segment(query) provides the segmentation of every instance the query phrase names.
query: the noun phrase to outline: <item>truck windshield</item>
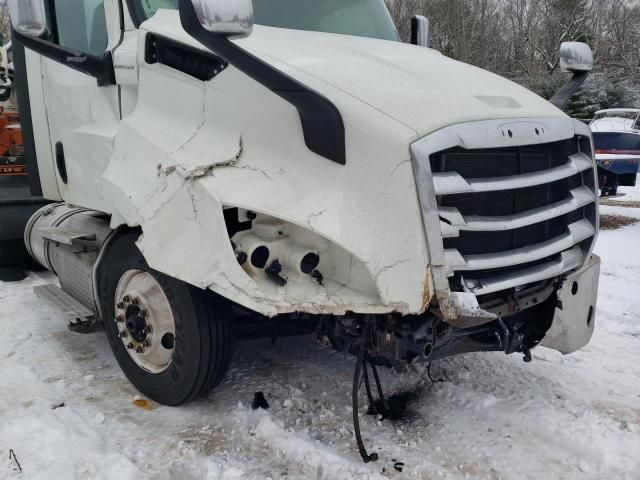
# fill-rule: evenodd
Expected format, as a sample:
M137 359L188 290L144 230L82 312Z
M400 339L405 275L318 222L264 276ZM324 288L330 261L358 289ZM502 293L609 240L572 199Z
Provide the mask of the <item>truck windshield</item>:
M253 0L254 10L254 20L256 24L284 28L342 34L398 41L397 31L383 0ZM160 8L177 9L177 0L132 0L139 16L145 19L151 17Z

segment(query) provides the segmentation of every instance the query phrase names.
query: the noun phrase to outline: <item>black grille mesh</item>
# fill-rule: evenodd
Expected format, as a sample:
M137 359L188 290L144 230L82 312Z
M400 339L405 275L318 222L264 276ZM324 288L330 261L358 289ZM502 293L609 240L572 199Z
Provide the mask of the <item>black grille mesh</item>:
M577 139L527 146L503 148L468 150L458 147L434 154L430 158L432 172L456 172L467 179L518 175L546 170L566 164L569 156L579 151Z
M583 184L582 173L568 178L551 183L513 190L493 191L489 192L448 195L440 198L439 206L457 207L462 215L503 216L523 212L564 200L568 197L571 190Z
M585 217L582 208L569 214L517 229L504 231L490 232L460 231L460 237L443 239L445 248L458 250L464 255L494 253L512 250L544 242L562 235L566 230L566 226Z
M519 147L467 150L457 147L430 155L432 172L455 172L467 179L511 176L544 171L567 164L570 156L580 152L590 155L590 143L588 137L576 137L571 139L543 144ZM464 217L476 216L498 217L521 213L540 208L570 198L570 191L584 185L594 190L595 180L592 169L581 173L551 183L510 190L446 195L438 197L438 206L443 207L456 207ZM567 232L567 226L584 218L595 223L595 205L591 204L564 215L517 229L498 231L461 231L458 237L443 239L445 249L457 249L463 256L504 252L542 243L560 236ZM473 278L505 273L547 262L557 256L553 256L534 262L505 268L473 272ZM460 278L458 273L453 278Z

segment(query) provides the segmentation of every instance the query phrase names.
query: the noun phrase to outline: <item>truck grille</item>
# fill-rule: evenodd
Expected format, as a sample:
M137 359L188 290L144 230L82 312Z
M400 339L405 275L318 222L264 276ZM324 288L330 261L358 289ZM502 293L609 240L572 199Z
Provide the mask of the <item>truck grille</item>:
M567 140L524 146L478 149L451 148L431 154L429 159L437 202L444 247L444 258L453 291L471 291L478 296L551 278L582 265L592 245L597 229L596 189L590 139L585 136L576 136Z

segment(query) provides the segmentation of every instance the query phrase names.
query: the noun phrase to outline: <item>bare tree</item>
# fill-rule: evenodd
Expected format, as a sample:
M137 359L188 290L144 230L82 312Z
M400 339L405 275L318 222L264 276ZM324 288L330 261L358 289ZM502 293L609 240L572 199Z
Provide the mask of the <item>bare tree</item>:
M8 6L7 2L4 0L0 0L0 33L4 41L4 42L8 41L10 34L10 20Z
M636 0L386 0L403 40L409 40L410 19L413 14L423 14L431 20L431 46L449 57L470 63L520 81L540 93L548 93L562 80L558 72L560 43L564 41L584 41L591 45L595 53L596 78L604 76L606 85L616 85L626 81L626 90L640 91L640 86L635 79L640 71L640 2Z

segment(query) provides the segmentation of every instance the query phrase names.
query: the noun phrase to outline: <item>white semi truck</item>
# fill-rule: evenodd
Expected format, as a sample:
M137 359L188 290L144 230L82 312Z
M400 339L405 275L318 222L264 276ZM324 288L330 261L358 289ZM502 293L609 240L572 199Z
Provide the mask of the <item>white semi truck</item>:
M231 361L234 325L251 313L262 319L315 320L335 346L358 354L355 387L368 363L397 366L472 351L520 352L530 361L530 349L542 344L567 354L585 345L592 336L600 260L591 252L598 232L597 189L590 130L532 92L488 72L452 60L424 46L401 43L383 0L67 0L10 0L16 58L16 76L31 177L46 199L56 201L32 216L25 233L26 246L35 259L58 276L59 284L40 287L38 293L63 308L76 331L105 330L117 361L128 378L142 393L161 403L178 406L219 385ZM562 93L567 98L591 66L590 49L567 43L562 52L563 67L575 76ZM424 19L414 18L414 42L424 44Z

